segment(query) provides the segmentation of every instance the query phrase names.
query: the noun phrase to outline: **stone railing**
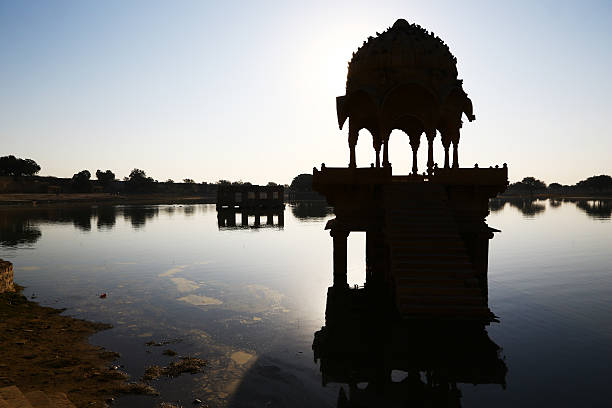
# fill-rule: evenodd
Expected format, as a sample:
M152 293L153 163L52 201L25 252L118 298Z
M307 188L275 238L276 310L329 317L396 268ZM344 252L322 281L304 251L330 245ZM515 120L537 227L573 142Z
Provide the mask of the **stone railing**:
M10 262L0 259L0 293L7 292L12 292L16 289L14 287L13 276L13 266Z

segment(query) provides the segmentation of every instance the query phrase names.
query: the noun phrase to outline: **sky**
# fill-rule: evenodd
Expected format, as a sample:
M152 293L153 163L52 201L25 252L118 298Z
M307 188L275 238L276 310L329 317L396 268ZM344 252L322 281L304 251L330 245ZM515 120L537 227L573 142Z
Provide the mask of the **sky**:
M402 18L419 24L442 38L457 58L459 77L473 102L476 121L464 123L458 156L462 167L508 164L511 182L531 175L550 183L572 184L591 175L612 173L612 2L580 1L478 1L343 1L144 1L128 0L82 1L0 0L0 156L11 154L36 160L42 167L40 174L68 177L81 170L111 169L120 179L138 167L157 180L193 178L196 182L224 180L289 183L297 173L311 173L313 166L346 167L348 163L347 127L338 129L335 96L344 95L348 61L363 41ZM396 130L390 138L390 157L394 174L408 174L412 164L408 137ZM368 166L374 159L371 136L362 130L357 147L357 166ZM418 157L420 172L426 169L426 145L424 135ZM443 163L443 151L438 135L435 145L435 162Z

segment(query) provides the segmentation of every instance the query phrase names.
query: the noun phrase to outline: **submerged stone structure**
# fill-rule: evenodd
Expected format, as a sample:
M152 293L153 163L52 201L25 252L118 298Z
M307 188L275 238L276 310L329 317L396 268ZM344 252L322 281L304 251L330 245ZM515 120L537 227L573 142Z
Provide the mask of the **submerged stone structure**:
M457 74L456 59L442 40L421 27L401 19L385 32L369 38L354 54L349 64L345 95L337 98L337 112L340 129L348 119L349 167L313 169L313 189L324 195L337 216L326 225L333 239L334 259L333 303L342 303L349 294L346 275L347 237L353 230L366 232L366 256L365 289L377 293L380 303L385 303L404 317L455 317L489 319L493 317L487 305L487 281L488 241L496 230L487 226L488 200L507 188L507 166L460 168L458 151L463 115L471 122L475 119L472 105ZM390 133L397 128L408 136L412 150L412 172L407 175L394 175L388 157ZM370 167L357 167L355 149L360 132L365 129L371 134L374 162ZM427 142L428 156L425 173L418 174L417 152L424 134ZM434 143L437 137L441 142L445 162L439 167L434 159Z
M248 184L220 184L218 187L217 200L217 209L237 208L256 209L271 209L284 208L284 186L275 185L273 186L263 186Z
M15 292L13 272L13 267L12 263L4 260L0 259L0 293L9 292Z

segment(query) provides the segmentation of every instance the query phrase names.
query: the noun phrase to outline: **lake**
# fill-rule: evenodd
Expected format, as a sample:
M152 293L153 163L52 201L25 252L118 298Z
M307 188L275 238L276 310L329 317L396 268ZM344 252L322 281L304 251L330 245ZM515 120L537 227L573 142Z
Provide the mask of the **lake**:
M313 361L313 334L324 325L327 288L332 285L332 240L324 226L333 216L331 209L319 204L289 204L283 212L260 217L218 217L214 205L187 205L0 208L0 258L13 262L16 282L26 287L24 294L45 305L66 309L68 315L112 324L115 328L93 335L91 342L122 354L117 364L136 381L150 364L164 365L176 358L161 354L166 349L208 360L208 365L200 374L161 379L152 383L161 393L160 397L126 396L115 401L116 407L151 407L162 401L179 401L187 407L197 397L212 407L335 407L341 384L328 384L323 388L319 365ZM600 200L519 200L492 200L488 225L501 230L489 244L489 307L500 319L487 327L488 336L498 347L507 369L504 387L497 384L459 384L462 407L518 406L611 406L607 391L612 375L612 201ZM352 233L348 242L348 283L361 285L365 279L365 234Z

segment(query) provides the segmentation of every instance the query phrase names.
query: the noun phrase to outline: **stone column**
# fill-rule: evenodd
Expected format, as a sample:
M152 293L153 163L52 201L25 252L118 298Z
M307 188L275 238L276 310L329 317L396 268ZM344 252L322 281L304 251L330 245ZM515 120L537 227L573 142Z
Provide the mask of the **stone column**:
M259 213L255 213L254 215L255 219L254 222L254 226L259 227L260 225L260 215Z
M444 161L444 168L450 168L449 161L449 151L450 143L443 145L445 154Z
M350 122L349 125L349 135L348 140L350 152L350 156L349 167L351 168L355 168L356 166L356 159L355 148L357 143L358 137L358 132L354 131L350 126Z
M284 209L281 209L278 215L278 225L279 227L283 227L284 225Z
M343 288L348 288L347 277L347 238L350 232L345 230L333 228L330 232L330 234L333 238L333 287L338 289Z
M384 167L388 167L390 163L389 164L388 155L388 147L389 139L386 139L383 143L383 165Z
M242 211L241 214L241 225L244 226L248 226L248 216L246 212L244 211Z
M453 168L457 168L459 167L458 156L458 142L453 142L453 162L452 166Z
M427 132L426 135L428 142L428 152L427 171L430 176L433 172L434 163L433 154L433 142L436 134L436 130L434 129Z
M236 212L234 211L229 211L227 217L227 226L230 227L235 227L236 225Z
M380 150L381 146L379 145L377 146L375 146L375 167L378 168L380 167Z
M409 139L410 141L410 145L412 149L413 156L412 173L416 175L418 174L417 157L417 153L420 143L420 134L417 136L410 136Z

